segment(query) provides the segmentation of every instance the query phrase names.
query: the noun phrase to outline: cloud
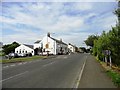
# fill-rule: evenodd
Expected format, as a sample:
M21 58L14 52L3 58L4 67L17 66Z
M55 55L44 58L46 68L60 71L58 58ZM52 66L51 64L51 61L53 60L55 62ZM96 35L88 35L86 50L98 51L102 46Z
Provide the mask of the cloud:
M93 3L82 3L84 2L79 3L71 2L72 3L64 2L32 2L28 3L24 2L20 3L21 2L13 3L9 2L11 3L4 2L2 5L2 15L0 15L0 21L2 22L3 26L3 41L4 43L8 43L13 41L17 41L21 43L32 43L38 39L40 39L48 32L55 33L55 38L63 38L63 41L67 42L65 43L73 42L71 43L78 45L76 46L82 45L83 41L87 38L88 35L96 33L101 33L102 31L103 30L108 28L112 26L110 25L115 25L116 20L114 15L111 13L113 8L115 8L109 3L105 4L101 7L97 8L98 4L100 7L100 3L95 4ZM106 10L108 12L104 13L102 13ZM110 8L106 7L108 6L112 6ZM100 9L101 11L98 10Z
M3 0L3 2L115 2L115 0L83 0L85 1L81 0Z

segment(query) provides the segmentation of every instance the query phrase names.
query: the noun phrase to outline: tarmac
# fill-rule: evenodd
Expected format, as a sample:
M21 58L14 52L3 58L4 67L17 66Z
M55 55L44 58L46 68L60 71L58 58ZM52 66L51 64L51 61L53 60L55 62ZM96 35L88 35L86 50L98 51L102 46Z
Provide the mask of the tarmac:
M95 57L91 55L90 54L87 58L84 70L80 81L79 84L78 88L116 88L116 87L113 83L111 79L107 76L105 69L101 66L99 62L95 60Z

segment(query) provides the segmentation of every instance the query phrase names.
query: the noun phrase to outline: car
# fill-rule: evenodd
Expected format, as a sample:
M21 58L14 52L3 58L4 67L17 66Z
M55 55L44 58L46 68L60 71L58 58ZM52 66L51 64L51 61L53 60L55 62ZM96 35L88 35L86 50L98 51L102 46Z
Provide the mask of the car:
M28 55L24 53L21 53L17 55L20 57L26 57Z
M18 54L16 53L10 53L6 56L9 58L17 58L18 56Z

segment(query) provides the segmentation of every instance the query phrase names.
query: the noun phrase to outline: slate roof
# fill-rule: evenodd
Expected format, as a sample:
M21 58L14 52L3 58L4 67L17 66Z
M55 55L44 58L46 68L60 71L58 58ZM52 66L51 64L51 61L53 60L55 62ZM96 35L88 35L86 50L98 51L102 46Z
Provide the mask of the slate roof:
M74 47L77 47L75 46L70 43L68 44Z
M49 37L52 39L57 42L61 44L67 45L67 44L63 42L52 37Z
M37 42L33 42L36 43L40 43L42 41L40 40L35 41Z
M32 45L22 44L32 49L35 47Z

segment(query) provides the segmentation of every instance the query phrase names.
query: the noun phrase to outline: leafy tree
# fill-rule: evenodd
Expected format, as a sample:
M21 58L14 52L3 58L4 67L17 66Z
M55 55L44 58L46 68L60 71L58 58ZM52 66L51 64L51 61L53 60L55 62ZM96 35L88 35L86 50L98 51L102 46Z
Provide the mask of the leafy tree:
M87 53L87 51L85 47L80 47L80 48L82 51Z
M19 43L15 42L11 43L13 44L8 44L3 46L2 49L3 47L3 51L6 55L12 52L15 52L15 48L19 46Z
M88 39L83 42L85 42L87 46L93 47L94 45L94 40L97 40L98 38L98 36L96 35L91 35L87 38Z
M93 49L93 54L99 58L100 60L104 60L105 55L104 52L105 50L109 50L111 51L112 63L118 66L120 66L120 0L118 3L118 8L119 9L115 10L115 14L116 14L118 18L118 22L115 27L112 27L110 31L109 29L109 32L106 33L104 30L103 32L99 37L98 39L93 38L92 39L90 35L86 41L86 45L93 46L92 51ZM109 57L108 55L107 57Z

